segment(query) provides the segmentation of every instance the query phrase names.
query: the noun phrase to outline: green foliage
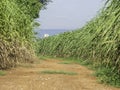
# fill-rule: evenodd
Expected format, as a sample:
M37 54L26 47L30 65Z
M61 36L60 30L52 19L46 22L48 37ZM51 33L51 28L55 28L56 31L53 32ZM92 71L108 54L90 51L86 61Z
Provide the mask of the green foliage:
M88 64L92 62L93 62L93 66L103 66L108 70L107 74L110 70L111 72L111 77L109 77L110 76L106 75L107 78L103 80L105 81L108 80L108 79L116 85L118 84L114 82L120 80L120 39L120 5L120 1L118 0L108 0L105 6L98 15L85 25L85 26L78 30L70 32L67 32L63 34L57 35L42 39L40 39L39 44L39 50L38 52L43 55L51 55L55 57L72 57L77 59L88 60ZM104 75L99 75L102 76ZM111 79L110 78L113 77Z
M111 85L115 85L116 87L120 87L120 78L119 80L120 77L117 72L118 71L114 71L113 73L112 68L107 68L103 66L98 68L97 69L97 73L96 71L95 76L97 76L99 78L100 82L105 83L109 83Z
M41 9L42 5L39 1L40 0L15 0L16 3L23 13L31 17L31 19L37 18L39 15L40 7Z
M52 0L39 0L42 5L43 5L43 9L46 9L46 5L50 2L52 2Z

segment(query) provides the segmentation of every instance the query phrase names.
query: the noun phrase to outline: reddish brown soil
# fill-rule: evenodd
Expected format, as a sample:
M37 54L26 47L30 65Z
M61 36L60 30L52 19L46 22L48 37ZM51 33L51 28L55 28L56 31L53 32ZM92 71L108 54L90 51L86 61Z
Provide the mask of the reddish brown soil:
M47 60L43 61L40 61L40 63L38 63L27 65L21 65L21 66L11 70L8 70L6 75L4 76L0 76L0 90L120 90L119 88L115 88L111 86L106 85L98 83L96 78L92 75L93 71L90 70L83 66L75 64L60 64L58 63L62 61L56 60ZM76 75L72 75L54 74L43 74L39 72L43 71L45 70L58 70L74 72L79 73Z

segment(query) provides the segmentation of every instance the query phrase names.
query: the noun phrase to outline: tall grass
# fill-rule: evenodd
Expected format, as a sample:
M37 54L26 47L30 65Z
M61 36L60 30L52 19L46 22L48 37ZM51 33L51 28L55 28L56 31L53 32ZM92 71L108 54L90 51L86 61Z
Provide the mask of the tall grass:
M107 77L106 83L107 82L117 85L118 83L120 87L120 5L120 1L118 0L107 0L105 7L102 9L100 13L83 27L81 29L74 31L70 32L66 32L66 33L54 36L48 37L49 38L40 39L39 44L39 53L45 55L50 55L60 57L74 57L78 59L89 60L93 62L94 66L98 66L102 69L103 67L109 71L103 74ZM111 75L111 77L108 76Z
M32 61L34 55L33 48L34 35L33 28L34 18L38 17L39 11L41 9L42 5L39 1L40 0L1 0L0 3L0 69L6 69L12 67L14 67L17 63L24 62L31 62L31 59Z

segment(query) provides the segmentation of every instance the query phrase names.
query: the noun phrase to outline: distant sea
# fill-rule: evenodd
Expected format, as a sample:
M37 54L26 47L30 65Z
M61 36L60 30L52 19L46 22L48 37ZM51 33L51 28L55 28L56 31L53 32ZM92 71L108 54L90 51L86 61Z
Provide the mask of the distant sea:
M44 37L45 34L49 34L49 36L50 36L62 33L69 31L73 31L72 30L60 29L41 29L37 28L36 27L35 32L37 32L37 35L36 36L40 38Z

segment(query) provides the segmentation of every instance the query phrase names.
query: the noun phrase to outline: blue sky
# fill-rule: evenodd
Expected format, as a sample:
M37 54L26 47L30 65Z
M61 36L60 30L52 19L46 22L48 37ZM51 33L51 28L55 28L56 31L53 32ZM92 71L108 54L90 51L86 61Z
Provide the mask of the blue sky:
M47 8L46 10L42 10L40 13L40 18L37 19L40 23L41 24L40 29L67 29L67 30L80 28L81 27L98 13L98 12L102 7L104 3L105 0L52 0L53 2L48 4Z

